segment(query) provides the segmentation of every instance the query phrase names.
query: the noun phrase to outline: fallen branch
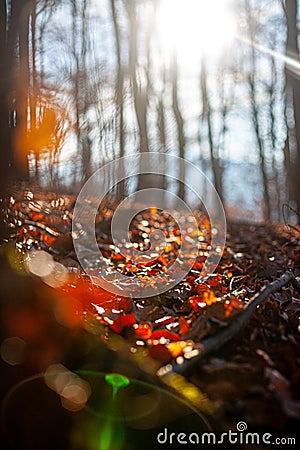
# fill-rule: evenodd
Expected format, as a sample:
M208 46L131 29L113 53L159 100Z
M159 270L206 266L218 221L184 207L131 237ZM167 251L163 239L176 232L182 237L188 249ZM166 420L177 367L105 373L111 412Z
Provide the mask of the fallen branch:
M42 223L29 220L26 219L22 222L26 225L28 225L41 229L46 232L50 235L54 237L57 237L61 235L62 234L58 232L45 225Z
M198 364L204 357L217 350L234 337L240 330L245 323L256 309L258 305L270 295L290 282L292 282L295 287L295 281L299 286L299 284L295 278L293 272L290 270L283 274L279 279L268 284L261 289L258 293L253 296L248 305L232 322L229 326L224 329L219 333L202 341L202 349L199 355L189 360L185 360L182 364L175 364L173 367L173 371L179 373L183 373Z
M292 229L298 233L299 233L299 228L297 228L297 227L287 223L287 220L285 216L285 212L284 207L285 207L291 210L294 214L298 215L298 217L300 217L300 213L296 210L287 204L285 202L282 206L282 213L284 221L286 227L288 227Z

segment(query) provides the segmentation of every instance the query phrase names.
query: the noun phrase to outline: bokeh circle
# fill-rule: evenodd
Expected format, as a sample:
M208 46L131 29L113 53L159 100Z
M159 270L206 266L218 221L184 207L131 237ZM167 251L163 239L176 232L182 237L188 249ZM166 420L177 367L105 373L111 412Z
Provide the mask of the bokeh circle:
M135 298L145 298L160 294L177 285L188 273L196 260L199 246L197 221L187 200L184 201L168 189L159 189L155 185L136 191L125 198L117 207L111 220L111 233L114 245L118 247L123 242L129 239L129 226L137 212L155 207L158 211L167 212L172 218L176 211L183 215L189 215L190 220L189 228L183 229L179 219L178 224L181 236L181 244L175 261L168 265L162 276L158 275L149 277L127 276L117 271L113 272L107 270L107 260L102 253L97 241L95 227L96 217L99 211L99 206L109 192L119 183L131 177L155 175L164 176L181 183L192 192L205 208L209 218L211 230L211 239L209 252L202 270L205 273L213 273L219 263L224 249L226 237L226 219L222 203L215 188L207 176L197 167L193 164L176 156L152 152L147 152L139 155L133 154L111 161L96 171L86 182L78 195L74 209L72 224L72 233L75 250L79 261L84 271L92 277L94 283L114 294ZM150 249L144 250L143 255L149 257L154 248L163 253L165 245L164 236L160 235L158 240L153 241L150 233L151 241ZM141 252L132 246L130 258L141 257ZM193 233L188 232L193 229Z

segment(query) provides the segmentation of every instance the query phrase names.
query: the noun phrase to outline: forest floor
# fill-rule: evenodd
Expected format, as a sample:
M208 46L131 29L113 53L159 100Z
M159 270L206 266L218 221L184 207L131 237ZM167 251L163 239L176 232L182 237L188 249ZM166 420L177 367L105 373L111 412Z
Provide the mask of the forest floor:
M3 344L1 367L2 376L1 397L18 381L35 373L44 371L54 361L59 361L71 368L88 367L105 368L104 358L120 359L122 365L133 365L137 378L141 372L165 383L169 375L175 372L183 375L188 384L198 388L203 398L196 408L209 417L218 429L235 429L236 423L244 421L250 430L263 433L268 432L280 436L299 438L300 412L300 231L278 224L257 225L229 222L226 246L221 260L213 274L200 274L211 242L208 220L198 212L197 219L200 230L201 250L187 276L174 288L154 297L143 299L133 299L108 293L94 283L81 272L74 250L70 230L74 200L70 197L38 197L28 192L22 197L12 197L7 211L10 225L10 241L1 245L2 340L15 335L27 344L26 356L16 364L3 357ZM147 236L153 224L164 231L167 238L165 253L149 264L143 258L136 261L122 255L114 246L109 231L112 211L106 210L99 216L96 226L97 240L112 270L139 277L163 276L170 262L176 257L180 238L176 222L154 210L141 213L133 223L133 240L143 248L147 245ZM59 265L53 277L44 276L37 268L45 256L44 251L51 255L51 261ZM238 321L258 294L264 291L263 298L245 320ZM109 351L101 350L102 366L88 336L96 340L96 345ZM43 258L28 263L27 253Z

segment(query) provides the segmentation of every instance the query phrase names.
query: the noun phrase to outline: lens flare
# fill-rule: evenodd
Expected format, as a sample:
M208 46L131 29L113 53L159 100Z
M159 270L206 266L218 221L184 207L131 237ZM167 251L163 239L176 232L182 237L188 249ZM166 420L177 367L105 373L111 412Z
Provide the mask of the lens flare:
M76 412L84 409L91 394L91 389L88 382L69 370L61 364L56 364L49 366L44 375L46 385L60 396L62 406L69 411Z
M121 387L125 387L129 385L130 381L128 378L123 375L114 373L110 373L112 374L107 374L105 377L105 381L112 386L113 390L113 399L114 399L118 391Z
M135 264L140 264L142 256L144 264L148 258L162 258L164 268L163 275L160 271L142 276L131 274L131 278L118 271L111 272L104 252L99 247L95 233L95 223L99 206L113 186L128 177L139 176L150 173L175 179L181 182L196 195L198 204L203 205L208 213L212 232L211 236L210 249L202 268L203 273L214 273L222 255L226 237L226 220L222 203L212 183L195 165L178 157L167 154L150 152L146 154L131 155L112 161L99 169L88 179L77 197L72 220L72 233L75 251L83 269L93 280L95 284L112 293L131 298L145 298L160 294L176 286L184 278L195 263L200 246L198 238L202 231L198 229L197 218L188 203L170 191L153 187L142 189L128 196L119 204L112 217L111 224L111 232L114 245L123 252L121 257L125 258L129 255ZM176 223L179 233L174 239L179 240L176 250L169 263L164 255L168 248L164 231L154 224L148 235L150 248L139 251L137 242L124 249L124 242L130 242L130 225L136 215L149 208L155 217L162 213L176 218L176 207L182 215L187 215L190 219L188 224L181 220L180 213ZM174 174L173 167L178 168L178 173ZM114 172L114 179L109 175ZM184 173L190 175L185 178Z
M14 366L22 363L24 359L27 346L26 342L22 339L18 337L11 337L3 340L1 344L0 352L2 360L8 364Z
M233 12L230 7L229 1L225 0L220 1L214 0L207 1L195 0L162 0L159 5L157 13L156 30L157 41L163 57L165 59L169 58L176 54L178 62L183 68L195 67L195 64L199 63L202 57L205 56L216 58L222 55L225 47L230 45L234 38L236 30L236 21Z

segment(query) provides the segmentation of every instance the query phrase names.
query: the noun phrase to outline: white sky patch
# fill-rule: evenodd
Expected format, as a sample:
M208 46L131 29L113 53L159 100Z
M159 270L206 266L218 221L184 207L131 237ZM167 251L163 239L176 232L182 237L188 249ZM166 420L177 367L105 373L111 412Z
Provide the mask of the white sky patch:
M190 0L162 0L159 5L157 16L157 38L162 50L163 55L167 58L171 57L175 53L177 54L178 62L186 66L194 66L199 65L203 56L212 57L218 57L225 47L233 41L236 30L236 21L233 13L230 9L229 2L225 0L221 1L212 0L208 1Z

